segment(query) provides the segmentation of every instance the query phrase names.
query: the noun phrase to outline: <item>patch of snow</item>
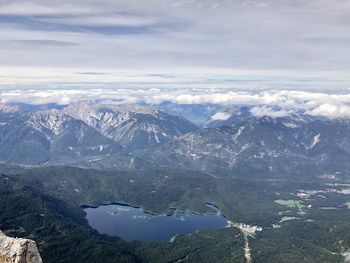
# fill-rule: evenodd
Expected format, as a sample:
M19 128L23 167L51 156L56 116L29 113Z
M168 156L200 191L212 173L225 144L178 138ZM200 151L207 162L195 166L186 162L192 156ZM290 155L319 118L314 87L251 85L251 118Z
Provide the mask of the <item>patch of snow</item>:
M158 142L156 143L160 143L159 137L158 136L156 131L154 128L153 132L155 137L155 140Z
M312 142L310 148L313 148L316 144L320 142L320 133L315 136L314 137Z
M237 132L234 136L234 139L237 139L242 133L245 127L243 126L239 127L239 128Z
M177 236L178 235L176 235L172 237L169 242L171 243L174 242Z
M238 153L239 154L243 152L251 146L251 144L247 143L245 144L241 147L241 148Z
M294 123L283 123L284 126L288 128L296 128L299 126Z

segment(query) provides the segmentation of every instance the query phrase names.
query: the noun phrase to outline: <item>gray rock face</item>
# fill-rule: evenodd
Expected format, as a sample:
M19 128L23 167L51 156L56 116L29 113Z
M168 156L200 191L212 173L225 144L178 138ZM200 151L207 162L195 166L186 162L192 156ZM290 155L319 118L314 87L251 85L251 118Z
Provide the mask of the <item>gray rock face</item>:
M103 135L112 140L119 143L123 146L125 152L131 152L161 145L185 134L197 130L196 126L183 117L172 115L160 110L141 107L137 105L103 105L80 102L82 103L72 104L63 111L73 118L82 121L99 132Z
M350 164L350 122L346 120L311 121L311 122L298 121L288 118L277 118L263 117L258 119L253 118L248 121L239 123L231 127L209 128L186 134L180 138L150 151L143 153L142 158L163 167L182 168L197 170L218 174L251 175L275 175L279 177L293 175L311 176L326 173L349 174Z
M75 165L87 167L113 167L113 169L130 169L141 166L131 156L135 152L144 150L162 145L189 132L197 130L196 126L182 117L169 114L159 110L141 107L136 105L106 105L81 102L62 109L38 110L26 110L19 106L10 104L0 104L0 162L23 165Z
M34 241L27 239L16 238L6 237L0 230L0 262L3 263L42 263L42 260L36 245Z
M30 165L39 165L50 162L55 163L68 163L72 161L83 160L97 156L118 154L122 148L120 144L104 136L94 129L83 122L75 119L57 110L20 114L9 118L5 118L0 114L0 160L3 162Z

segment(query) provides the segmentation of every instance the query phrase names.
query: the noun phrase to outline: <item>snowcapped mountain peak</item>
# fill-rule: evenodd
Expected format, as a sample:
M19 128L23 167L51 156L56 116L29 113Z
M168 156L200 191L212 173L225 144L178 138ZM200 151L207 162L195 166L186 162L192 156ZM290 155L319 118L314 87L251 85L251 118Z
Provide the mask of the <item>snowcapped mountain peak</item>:
M64 109L64 112L74 118L84 122L108 138L120 143L127 149L131 144L133 148L142 148L151 145L157 145L165 142L175 137L181 136L186 133L195 130L196 126L182 117L171 115L161 110L142 106L134 104L123 105L109 104L94 104L82 102L83 103L73 104Z
M10 104L8 104L0 103L0 112L5 113L15 113L20 112L20 107L16 105Z
M41 111L35 112L31 114L30 115L29 122L31 122L36 129L41 130L45 128L51 131L57 136L60 132L63 123L68 120L69 120L73 119L69 116L56 109L52 109L54 110Z
M212 171L223 171L229 174L233 171L244 171L244 167L265 172L295 172L296 162L305 167L331 169L335 167L344 171L349 170L349 147L350 143L349 130L350 122L346 120L328 120L307 116L302 113L285 117L252 116L249 107L233 107L226 110L218 110L209 118L211 127L200 129L184 118L159 109L133 105L102 105L85 102L80 102L67 107L43 111L41 107L29 110L11 105L1 105L0 119L1 144L0 149L0 160L10 161L14 163L41 164L49 162L64 163L80 162L89 163L93 159L103 166L116 165L116 157L127 160L121 166L130 167L130 156L136 160L149 164L158 164L171 167L175 163L182 167L196 167L201 170ZM11 115L1 115L1 112L7 112ZM16 114L20 108L20 114ZM37 153L33 157L32 152Z

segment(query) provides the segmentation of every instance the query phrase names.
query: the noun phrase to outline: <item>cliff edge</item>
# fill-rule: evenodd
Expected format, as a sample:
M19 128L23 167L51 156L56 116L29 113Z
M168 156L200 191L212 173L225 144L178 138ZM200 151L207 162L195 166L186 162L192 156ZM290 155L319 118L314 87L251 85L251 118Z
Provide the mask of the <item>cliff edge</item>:
M42 260L36 245L34 241L28 239L16 238L6 237L0 230L0 263L42 263Z

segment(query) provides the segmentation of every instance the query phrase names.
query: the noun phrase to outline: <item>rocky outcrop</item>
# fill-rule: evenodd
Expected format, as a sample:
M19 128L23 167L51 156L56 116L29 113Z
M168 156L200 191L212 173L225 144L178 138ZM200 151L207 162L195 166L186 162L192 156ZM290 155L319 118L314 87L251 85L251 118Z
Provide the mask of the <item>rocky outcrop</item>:
M0 263L42 263L42 260L36 245L34 241L28 239L16 238L6 237L0 230Z

